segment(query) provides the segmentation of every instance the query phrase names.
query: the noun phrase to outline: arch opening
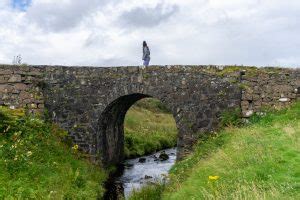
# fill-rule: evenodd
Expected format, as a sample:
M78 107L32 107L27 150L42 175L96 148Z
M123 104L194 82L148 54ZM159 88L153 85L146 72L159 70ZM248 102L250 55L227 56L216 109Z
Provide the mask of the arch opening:
M125 145L125 131L124 126L125 118L127 111L131 108L136 109L143 106L143 102L146 99L155 99L156 102L160 102L164 105L164 109L170 110L170 108L159 100L149 95L137 93L133 94L122 96L110 103L101 115L98 124L97 149L97 150L101 157L103 165L112 164L119 164L124 160L125 156L124 151L124 146L126 149L126 157L138 156L138 154L132 155L128 154L128 140L130 140L130 136L126 138L126 148ZM176 129L176 142L178 133L175 121L172 114L170 114L172 117L175 129ZM130 120L126 120L126 126L127 126ZM141 153L150 153L147 148L147 151ZM143 138L143 139L147 140L147 137ZM129 114L132 114L130 109ZM126 127L126 132L129 130ZM140 99L142 103L138 102ZM135 105L136 101L138 103Z
M131 106L127 112L125 117L124 126L124 154L126 159L138 157L151 154L156 152L162 150L175 147L177 143L177 139L178 133L175 120L169 109L159 100L155 98L145 98L138 101Z

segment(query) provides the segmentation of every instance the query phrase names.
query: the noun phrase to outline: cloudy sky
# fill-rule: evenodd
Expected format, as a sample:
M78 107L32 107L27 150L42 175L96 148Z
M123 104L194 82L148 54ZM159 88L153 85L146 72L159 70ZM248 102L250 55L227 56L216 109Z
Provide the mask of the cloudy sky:
M15 55L21 54L24 62L28 64L43 64L113 66L141 65L142 48L141 44L143 40L147 41L151 50L151 63L160 65L175 64L236 64L266 66L283 66L300 67L300 0L164 0L0 0L0 63L11 63Z

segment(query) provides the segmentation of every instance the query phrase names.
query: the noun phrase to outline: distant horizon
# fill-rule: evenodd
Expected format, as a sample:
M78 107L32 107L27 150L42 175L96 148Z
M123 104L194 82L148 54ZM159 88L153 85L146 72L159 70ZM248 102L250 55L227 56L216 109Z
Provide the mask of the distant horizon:
M207 63L207 65L232 65L232 64L248 66L273 66L293 68L300 68L300 0L290 0L286 2L279 0L242 0L185 0L139 0L91 0L87 1L83 0L72 1L68 0L1 0L0 5L0 63L12 64L14 56L21 55L24 63L35 65L42 65L87 66L99 66L103 67L116 66L135 66L142 65L142 41L146 40L150 48L151 54L150 65L190 65L199 65L196 63Z

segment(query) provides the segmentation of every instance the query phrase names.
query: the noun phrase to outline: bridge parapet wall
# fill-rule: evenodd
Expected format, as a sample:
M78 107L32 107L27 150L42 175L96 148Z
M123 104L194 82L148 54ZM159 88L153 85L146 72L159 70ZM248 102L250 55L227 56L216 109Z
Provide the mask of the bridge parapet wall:
M25 108L28 113L42 113L44 109L44 100L42 92L41 85L43 77L43 70L42 68L27 66L20 66L0 65L0 106L6 106L12 109Z
M259 113L265 110L270 108L279 109L283 108L300 99L300 69L273 68L265 68L261 69L253 68L245 68L245 70L242 70L241 82L242 92L242 99L241 104L242 112L244 117L249 117L255 113Z

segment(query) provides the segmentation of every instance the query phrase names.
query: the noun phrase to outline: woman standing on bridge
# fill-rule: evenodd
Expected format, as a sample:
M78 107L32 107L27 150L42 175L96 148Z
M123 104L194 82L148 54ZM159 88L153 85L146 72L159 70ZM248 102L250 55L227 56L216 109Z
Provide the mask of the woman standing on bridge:
M147 41L143 41L143 56L142 60L144 61L143 64L145 67L149 65L150 59L150 51L148 46L146 42Z

